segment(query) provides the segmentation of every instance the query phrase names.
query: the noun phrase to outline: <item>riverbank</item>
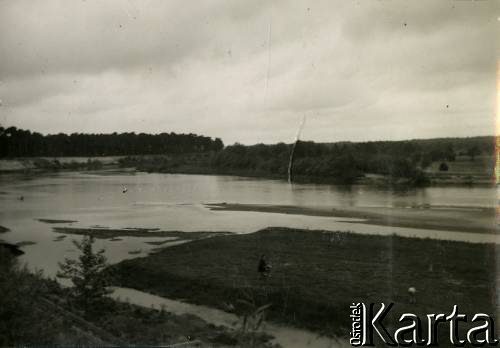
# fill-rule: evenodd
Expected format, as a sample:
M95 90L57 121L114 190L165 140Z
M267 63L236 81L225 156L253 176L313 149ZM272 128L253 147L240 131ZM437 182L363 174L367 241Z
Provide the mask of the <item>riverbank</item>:
M201 153L158 155L128 156L120 159L120 166L150 173L223 175L258 178L288 180L291 173L293 183L330 184L350 185L355 184L388 187L458 186L493 186L495 182L495 156L486 153L472 157L454 153L445 159L436 157L436 153L432 156L425 156L421 153L406 156L396 155L398 146L392 142L395 152L390 151L386 148L381 148L379 153L372 148L375 144L369 147L350 144L354 147L348 155L342 151L335 151L330 155L325 154L333 149L327 146L322 154L312 151L307 156L302 155L290 162L289 150L286 145L258 145L245 147L241 145L229 146L217 153ZM300 146L310 147L315 145L302 143ZM406 142L401 142L401 146L405 147ZM289 172L290 163L294 165Z
M142 346L146 345L163 346L204 347L253 347L268 348L277 347L271 342L272 336L259 332L244 332L240 330L210 323L195 315L175 313L162 306L155 308L145 308L128 302L124 299L113 300L109 298L101 299L90 311L83 311L72 298L69 289L50 279L44 278L41 273L31 273L17 265L9 251L0 248L0 333L0 347L19 346L77 346L81 347L98 346Z
M118 229L93 227L89 228L63 227L53 227L53 231L59 233L73 235L91 235L96 238L101 239L114 239L122 237L136 237L159 238L169 238L165 241L176 239L185 240L192 240L204 238L210 238L214 236L232 234L229 232L218 232L204 231L194 232L170 231L161 231L156 228L152 229L142 228L132 228Z
M113 288L113 293L109 295L118 301L124 301L125 298L129 303L146 308L165 308L171 313L178 315L190 314L199 317L207 322L217 326L223 326L235 330L241 330L244 324L244 318L228 312L205 306L191 304L177 300L171 300L136 290L127 288ZM284 348L303 348L307 347L312 348L336 348L351 347L347 340L340 339L332 337L322 336L310 331L271 323L263 321L256 333L258 333L274 337L271 342L275 343ZM248 327L252 327L251 319L247 321Z
M277 173L254 168L250 169L219 167L212 164L212 153L196 153L198 154L168 155L120 156L86 157L31 157L7 159L0 159L0 173L36 173L66 171L100 171L119 170L137 172L172 174L214 175L235 176L276 180L287 180L287 172ZM489 158L481 158L481 162L463 161L451 164L452 171L443 172L436 168L437 163L432 163L429 168L422 172L422 180L415 182L413 178L401 177L397 178L386 175L368 173L359 173L347 182L329 175L293 174L293 182L304 184L327 184L347 186L351 184L401 188L407 187L440 186L494 187L494 176Z
M122 156L105 156L101 157L27 157L7 159L0 159L0 173L21 173L44 172L66 171L83 170L100 170L117 168L119 160Z
M463 232L497 234L496 210L494 208L482 207L436 206L415 206L399 208L393 207L329 207L281 205L249 204L218 203L205 205L213 211L243 211L314 216L356 218L361 220L354 222L364 224L397 227L404 227L445 231L459 231Z
M307 175L293 175L293 183L306 184L324 184L350 186L351 184L401 188L419 186L420 187L432 186L443 187L449 186L483 187L490 187L494 188L494 181L493 176L490 172L456 173L442 173L438 171L429 170L424 173L428 180L418 185L414 185L411 180L403 178L395 179L387 175L374 174L368 173L359 176L349 184L330 177ZM135 163L131 161L122 163L122 168L134 169L140 172L152 173L173 174L211 175L237 176L242 177L288 181L286 174L276 174L258 170L228 169L214 168L210 166L202 166L195 164L170 166L152 163Z
M346 337L350 329L349 306L351 302L395 302L394 315L407 311L418 314L433 313L448 313L456 303L462 313L495 313L496 269L496 247L491 244L479 244L386 236L359 235L341 232L299 230L283 228L269 228L252 234L220 236L171 247L146 257L123 261L111 268L116 277L117 285L136 289L168 298L183 300L241 314L247 310L245 302L258 306L270 304L267 317L271 321L312 330L324 335ZM261 254L266 254L272 266L271 276L263 281L257 271L257 264ZM407 288L417 287L417 304L410 304Z

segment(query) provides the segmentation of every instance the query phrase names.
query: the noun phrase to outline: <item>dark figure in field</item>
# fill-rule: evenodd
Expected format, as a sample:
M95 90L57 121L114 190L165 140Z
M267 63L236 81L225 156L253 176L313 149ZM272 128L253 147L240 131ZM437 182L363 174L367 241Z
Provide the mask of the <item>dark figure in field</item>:
M409 299L409 303L412 304L416 304L416 293L417 291L415 287L411 287L408 289Z
M258 271L262 279L269 277L270 271L271 271L271 267L269 263L267 262L266 257L265 255L262 255L259 261L258 267Z

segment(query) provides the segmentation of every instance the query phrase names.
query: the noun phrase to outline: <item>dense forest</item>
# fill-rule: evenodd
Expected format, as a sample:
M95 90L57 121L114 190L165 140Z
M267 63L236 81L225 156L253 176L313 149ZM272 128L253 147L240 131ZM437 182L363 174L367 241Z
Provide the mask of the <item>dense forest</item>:
M0 127L0 158L48 156L103 156L184 153L218 151L224 146L220 138L213 139L209 137L192 134L184 134L168 133L154 134L135 133L91 134L74 133L69 135L65 134L43 135L39 133L12 127Z
M458 158L473 163L480 156L487 156L489 162L493 162L494 144L493 137L474 137L472 138L450 138L423 140L367 142L357 143L346 142L338 143L319 143L299 141L295 147L291 170L294 181L331 182L346 184L353 183L367 174L378 174L387 178L392 182L403 182L413 185L424 185L430 183L425 171L433 163L437 162L442 165L440 170L444 171ZM177 156L167 156L144 157L131 156L120 160L123 167L135 167L140 170L153 172L202 173L228 174L282 178L287 179L293 144L278 143L273 145L258 144L251 146L236 144L229 146L218 152Z
M351 143L353 142L331 143L298 142L294 151L292 173L295 177L322 177L335 178L338 182L350 183L366 173L385 175L396 179L401 178L407 178L417 184L426 182L423 171L434 162L454 162L458 156L466 156L472 160L482 154L492 155L494 151L494 144L493 137L476 137L474 138L458 138L402 141L386 141ZM283 176L287 175L291 146L282 143L274 145L265 145L261 144L253 146L233 145L216 154L213 160L213 164L216 168L225 169L247 169L257 172L265 172Z
M172 173L227 174L287 179L291 156L291 173L294 181L327 182L350 184L369 174L384 176L391 182L403 182L413 185L429 184L428 169L437 162L440 171L445 172L459 158L462 168L468 166L485 176L489 175L494 162L495 142L493 136L461 138L446 138L392 141L317 143L310 141L298 141L295 145L282 143L269 145L261 144L248 146L236 143L225 147L221 139L189 134L162 133L157 135L128 133L116 134L70 134L44 135L11 127L7 129L0 127L0 157L5 158L21 157L96 156L125 155L119 160L121 167L133 167L142 171ZM97 160L90 160L85 163L61 163L57 160L38 159L34 166L47 170L74 169L98 169L103 165ZM483 161L476 161L480 156ZM469 162L464 164L464 158Z

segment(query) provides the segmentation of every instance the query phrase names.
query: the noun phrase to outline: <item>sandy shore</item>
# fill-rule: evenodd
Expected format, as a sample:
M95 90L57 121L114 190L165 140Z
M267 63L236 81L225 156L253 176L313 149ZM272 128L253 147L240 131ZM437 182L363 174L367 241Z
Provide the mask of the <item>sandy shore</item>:
M210 209L216 211L245 211L271 213L303 215L312 216L356 218L361 220L355 222L364 224L397 227L404 227L437 230L467 232L496 234L497 228L496 212L494 208L447 206L419 206L403 208L369 207L357 207L339 208L335 207L315 206L274 205L256 204L247 204L218 203L205 205Z

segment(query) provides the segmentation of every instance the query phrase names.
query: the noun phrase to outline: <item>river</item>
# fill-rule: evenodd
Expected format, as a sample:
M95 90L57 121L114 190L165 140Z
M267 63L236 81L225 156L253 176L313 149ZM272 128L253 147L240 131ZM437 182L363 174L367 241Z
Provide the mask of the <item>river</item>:
M0 225L10 228L11 232L1 234L0 238L8 242L34 242L22 248L26 253L22 258L30 267L42 270L49 276L55 276L59 261L77 252L71 242L76 236L63 237L52 230L54 226L86 227L99 226L114 228L158 228L164 230L193 231L229 231L239 233L248 233L270 226L333 230L348 230L360 233L393 234L481 242L499 242L496 235L377 226L355 223L358 219L248 212L212 211L204 205L208 203L274 204L279 205L346 207L410 207L418 205L436 206L495 207L497 200L496 190L488 187L434 187L404 190L396 190L366 186L355 186L348 188L333 185L289 184L284 181L226 176L150 174L127 171L103 171L99 172L65 172L46 174L0 174ZM97 240L98 246L105 247L109 262L118 262L127 258L147 255L155 246L144 243L152 238L134 237L123 237L120 241ZM56 225L39 221L38 219L74 220L76 222Z

